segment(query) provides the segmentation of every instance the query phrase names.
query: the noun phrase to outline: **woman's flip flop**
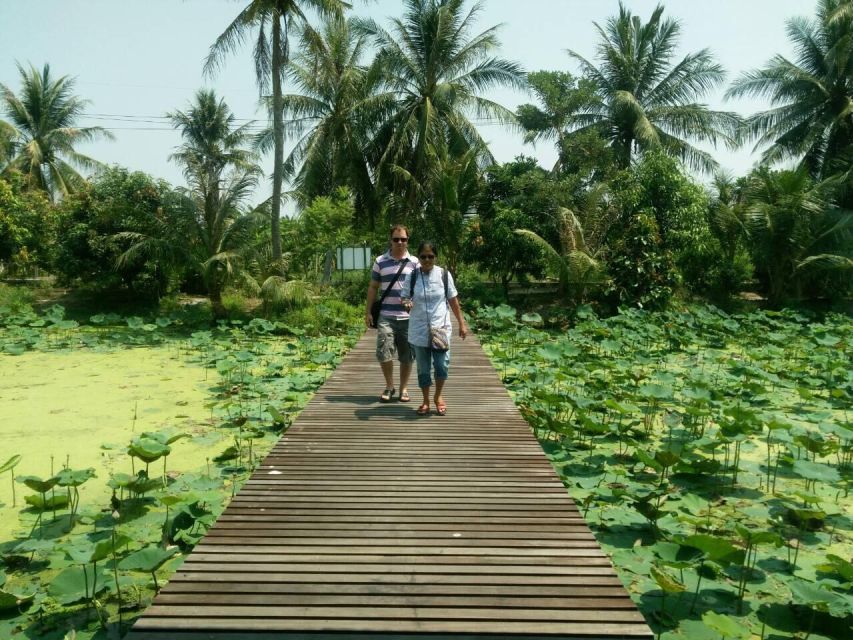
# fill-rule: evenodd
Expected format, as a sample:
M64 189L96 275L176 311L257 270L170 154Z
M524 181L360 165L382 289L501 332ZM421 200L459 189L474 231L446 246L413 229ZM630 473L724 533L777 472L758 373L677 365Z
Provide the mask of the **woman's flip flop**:
M428 415L430 409L429 405L423 404L421 404L416 411L417 414L423 416Z
M445 416L446 414L447 409L446 405L442 404L438 404L436 407L436 411L437 415L441 416Z

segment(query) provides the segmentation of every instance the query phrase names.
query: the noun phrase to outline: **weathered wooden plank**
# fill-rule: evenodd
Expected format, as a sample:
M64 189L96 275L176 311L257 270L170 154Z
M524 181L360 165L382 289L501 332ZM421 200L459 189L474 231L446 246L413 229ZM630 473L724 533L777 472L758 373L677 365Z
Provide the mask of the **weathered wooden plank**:
M478 640L553 640L621 638L650 639L652 635L506 391L475 339L454 342L452 377L445 394L450 409L446 417L414 415L420 395L414 388L412 404L375 402L382 385L373 357L372 335L366 334L284 435L134 627L131 640L221 640L263 638L309 640L458 640L462 635Z

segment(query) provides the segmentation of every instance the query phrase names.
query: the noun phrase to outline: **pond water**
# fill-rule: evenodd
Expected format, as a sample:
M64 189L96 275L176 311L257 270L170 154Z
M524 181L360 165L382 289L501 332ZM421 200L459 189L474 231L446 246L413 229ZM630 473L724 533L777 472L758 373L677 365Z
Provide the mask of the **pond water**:
M55 472L67 463L74 469L95 467L97 477L80 487L82 510L99 504L107 509L111 492L106 484L111 472L131 472L131 462L125 448L134 434L168 428L191 433L193 439L174 442L166 470L201 471L206 465L206 458L216 455L222 448L223 435L212 428L205 404L217 376L201 366L178 356L174 348L167 345L129 348L108 352L75 351L31 352L15 357L0 357L0 464L16 453L24 456L14 471L15 476L35 475L45 478L51 476L51 456ZM19 515L19 509L4 509L5 515L0 521L0 541L8 540L26 524L19 517L32 521L32 514ZM0 477L0 502L12 506L12 484L8 473ZM31 490L17 482L15 488L19 508ZM162 464L159 460L150 470L152 478L162 472Z

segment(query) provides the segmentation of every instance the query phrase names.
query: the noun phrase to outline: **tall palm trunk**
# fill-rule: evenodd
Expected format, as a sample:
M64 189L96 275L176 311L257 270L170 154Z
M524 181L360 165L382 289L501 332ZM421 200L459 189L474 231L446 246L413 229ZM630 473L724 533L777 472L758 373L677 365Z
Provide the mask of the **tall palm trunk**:
M273 13L272 30L272 70L273 104L274 154L273 187L271 213L272 257L277 266L281 264L282 252L280 226L281 196L282 192L284 150L283 103L281 81L281 74L284 62L282 58L281 51L282 21L286 30L286 18L277 10ZM276 266L277 271L281 268Z

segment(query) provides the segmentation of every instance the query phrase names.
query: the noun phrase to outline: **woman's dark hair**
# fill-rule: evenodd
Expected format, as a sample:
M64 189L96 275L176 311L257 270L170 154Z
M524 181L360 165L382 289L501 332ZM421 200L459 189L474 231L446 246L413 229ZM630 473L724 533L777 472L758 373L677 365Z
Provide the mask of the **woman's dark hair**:
M423 251L423 250L428 248L432 250L432 251L437 257L438 253L437 246L435 242L430 240L425 240L419 244L417 250L417 254L420 255Z

